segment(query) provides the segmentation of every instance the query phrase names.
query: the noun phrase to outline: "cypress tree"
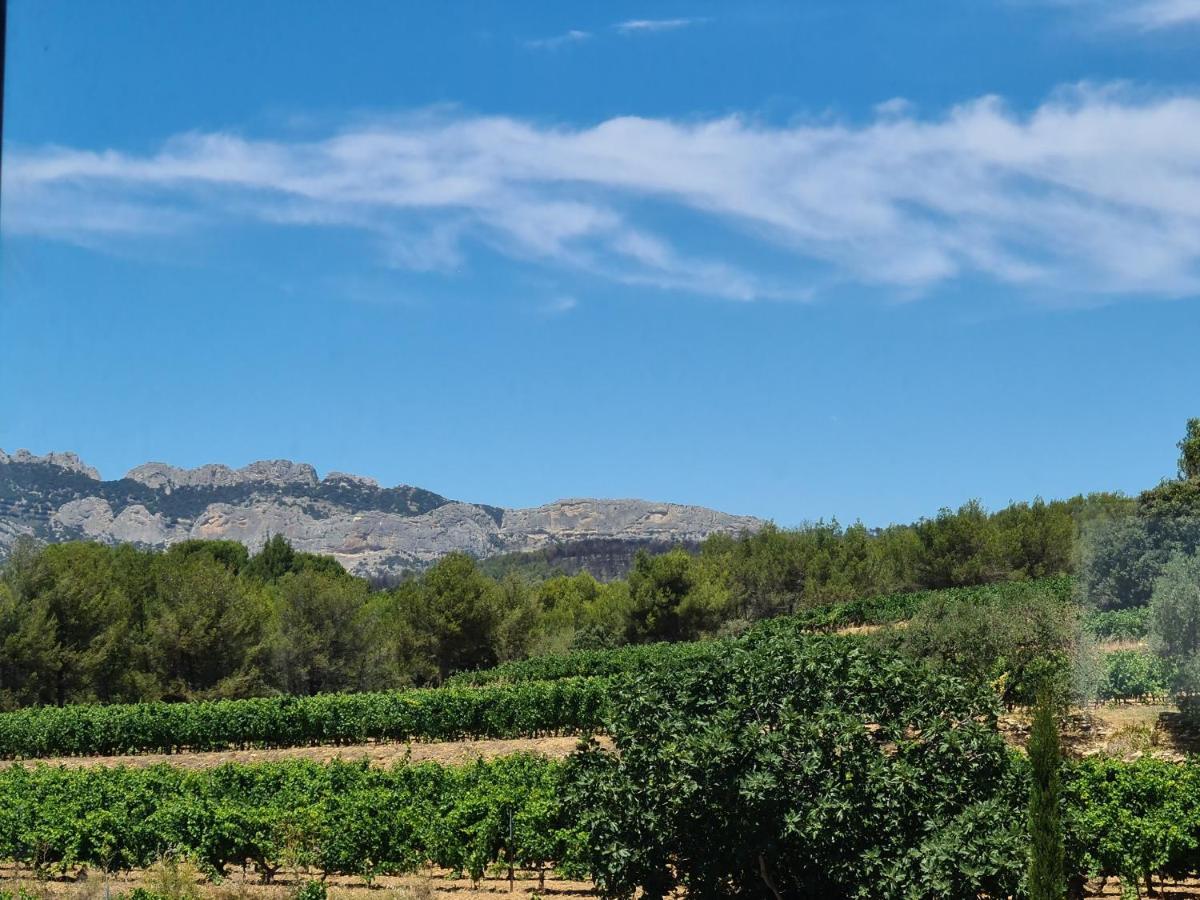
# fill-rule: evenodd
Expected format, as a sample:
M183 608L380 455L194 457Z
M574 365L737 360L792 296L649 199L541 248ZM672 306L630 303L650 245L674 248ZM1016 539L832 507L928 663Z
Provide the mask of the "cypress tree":
M1030 856L1028 883L1030 900L1063 900L1065 893L1064 864L1064 843L1059 803L1061 754L1053 697L1049 691L1043 691L1038 698L1028 748L1031 766L1031 780L1029 810Z

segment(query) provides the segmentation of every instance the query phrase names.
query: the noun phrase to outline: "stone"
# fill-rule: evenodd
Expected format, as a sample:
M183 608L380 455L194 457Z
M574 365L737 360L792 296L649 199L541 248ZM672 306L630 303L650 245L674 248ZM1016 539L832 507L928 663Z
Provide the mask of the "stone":
M507 509L452 500L406 484L384 489L373 479L335 471L320 479L312 465L284 460L258 461L238 469L216 463L188 469L152 461L130 470L121 480L105 481L73 453L53 453L38 457L21 450L10 456L0 449L0 554L24 533L46 541L84 539L159 548L190 538L238 540L254 551L271 535L284 535L298 550L332 555L351 572L383 579L424 567L448 553L460 550L481 559L498 554L578 546L594 556L598 553L608 567L643 546L658 549L675 544L694 545L714 533L735 534L759 530L763 521L697 506L630 499L567 498L530 509Z

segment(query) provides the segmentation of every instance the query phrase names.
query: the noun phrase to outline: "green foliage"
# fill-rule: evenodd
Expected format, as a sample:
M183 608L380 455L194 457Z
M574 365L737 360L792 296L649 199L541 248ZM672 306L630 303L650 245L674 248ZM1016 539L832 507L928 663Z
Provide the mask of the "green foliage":
M974 583L982 579L1019 580L1067 571L1078 500L1049 504L1036 501L987 514L976 502L921 523L878 530L825 522L787 530L770 526L751 536L714 535L694 554L680 548L638 557L627 579L603 584L585 573L530 582L509 566L498 583L465 554L451 554L421 574L382 591L346 573L333 558L298 552L277 534L252 556L238 542L188 540L161 553L78 542L40 548L18 540L0 574L0 710L28 706L251 697L275 694L381 690L440 683L453 674L528 656L617 647L629 643L735 636L757 622L781 614L803 615L814 628L890 620L909 616L915 601L904 594L923 587ZM402 496L384 492L376 500L406 502Z
M827 606L816 607L750 627L749 633L780 625L803 630L828 631L849 626L890 624L913 618L925 607L941 610L951 607L973 608L1008 602L1015 604L1024 599L1059 604L1051 609L1069 616L1064 625L1069 631L1070 601L1076 584L1070 577L1062 577L989 586L870 597ZM647 665L665 664L678 668L703 664L712 657L728 652L729 640L715 639L709 641L630 645L618 648L542 655L506 663L495 668L459 673L448 682L455 685L477 685L588 676L611 676L639 671ZM1069 643L1066 632L1061 635L1062 642Z
M582 677L609 677L621 674L636 672L649 665L668 665L679 668L705 662L714 655L725 652L724 641L703 641L702 642L660 643L634 645L608 650L574 651L570 653L546 655L510 662L490 669L461 673L450 679L449 684L459 686L553 680Z
M527 682L478 688L443 688L381 693L334 694L170 704L152 703L125 705L48 707L0 713L0 758L25 758L119 754L149 751L166 753L252 747L281 747L323 744L356 744L371 740L450 740L590 732L599 727L607 710L608 682L603 679L567 679L550 682Z
M274 682L286 693L303 695L386 686L386 678L374 678L369 674L384 668L372 635L378 624L378 615L370 603L367 585L361 580L307 568L285 574L278 579L273 595L274 614L266 657Z
M243 682L255 678L249 656L264 640L267 609L265 597L251 590L248 585L212 558L203 554L194 554L182 558L178 565L161 567L157 574L156 598L160 602L145 634L148 656L161 675L161 682L168 696L184 697L208 690L220 695L227 686L239 693ZM131 636L132 632L122 625L122 633Z
M1082 626L1085 632L1098 640L1131 642L1145 639L1149 633L1149 610L1145 607L1140 608L1107 610L1092 610L1083 617Z
M1181 878L1200 871L1200 767L1194 759L1182 764L1144 758L1131 763L1095 757L1075 762L1064 770L1063 791L1065 818L1067 871L1090 877L1120 877L1125 897L1137 896L1138 886L1156 874L1162 877Z
M49 872L88 866L116 870L155 865L166 846L175 854L196 860L211 875L221 875L235 867L252 866L268 881L282 865L305 867L323 874L358 875L369 881L378 875L408 873L429 863L480 878L488 866L501 860L536 866L572 859L577 834L563 821L559 796L563 764L530 755L518 755L457 767L424 763L379 770L360 763L318 764L302 761L188 771L161 765L145 769L12 767L0 771L0 857ZM304 897L319 896L306 884Z
M1151 652L1143 650L1121 650L1104 654L1102 679L1097 691L1097 699L1104 700L1137 699L1147 697L1165 697L1170 693L1174 679L1173 666L1169 661Z
M631 602L627 638L632 643L660 640L674 641L694 639L711 630L723 619L728 597L718 584L703 579L698 561L684 550L674 550L655 557L641 551L637 556L628 580Z
M1166 566L1161 577L1156 581L1150 603L1150 631L1152 646L1170 663L1175 674L1175 687L1179 690L1192 692L1200 689L1200 554L1192 556L1175 556Z
M1066 574L1073 570L1077 519L1093 500L1080 498L1068 501L1017 503L990 515L975 500L954 511L945 508L935 517L914 524L872 531L857 523L845 529L837 523L817 523L789 531L769 526L756 534L737 539L717 534L704 542L700 556L702 573L722 584L729 596L729 615L738 620L752 621L866 597Z
M1081 548L1081 567L1086 596L1091 604L1103 609L1141 606L1148 603L1156 581L1163 575L1170 560L1179 555L1190 556L1200 553L1200 418L1188 420L1186 435L1180 442L1179 479L1166 481L1140 494L1133 509L1125 514L1091 523L1085 528Z
M1090 605L1105 610L1143 607L1148 604L1156 581L1163 573L1169 560L1176 555L1192 555L1200 551L1200 482L1173 482L1141 495L1138 514L1101 523L1085 532L1082 548L1081 573L1085 597Z
M1181 440L1178 445L1180 451L1179 470L1180 477L1184 479L1200 479L1200 418L1190 418L1187 423L1185 436Z
M905 653L928 661L936 667L977 682L1003 683L1003 699L1009 703L1032 703L1041 689L1048 688L1063 697L1069 692L1073 656L1078 632L1078 611L1071 599L1072 581L1064 578L1025 583L1013 583L930 594L904 629L884 635L880 640L897 646Z
M933 591L908 592L866 597L840 603L806 609L791 616L792 620L806 627L825 629L831 629L862 625L887 625L911 619L927 607L943 606L947 604L985 605L1002 596L1018 597L1030 594L1049 593L1061 599L1064 604L1070 602L1075 586L1074 580L1067 575L1033 581L1004 582L988 586L944 589Z
M268 538L261 550L247 564L247 574L261 581L273 581L293 571L295 562L295 551L287 540L281 535L277 534Z
M1004 548L1000 533L978 501L971 501L957 511L942 509L935 518L918 523L916 530L924 552L920 570L923 583L935 588L982 584L998 580L1005 571Z
M1045 690L1040 696L1036 708L1028 747L1030 775L1029 816L1030 857L1027 887L1030 900L1063 900L1066 888L1064 873L1064 842L1060 804L1060 772L1062 761L1056 717L1056 703L1052 694Z
M324 882L310 879L297 888L291 895L292 900L327 900L328 894L327 886Z
M995 727L996 697L989 689L928 671L920 664L847 638L803 634L781 619L730 646L707 665L680 670L668 665L652 666L624 681L615 698L611 729L615 752L592 746L573 761L567 803L586 838L586 862L604 896L661 898L681 887L690 896L934 897L1007 896L1019 888L1025 857L1025 839L1007 750Z
M497 584L479 571L471 557L461 553L453 553L444 557L428 570L419 582L404 586L400 595L401 606L427 642L439 678L443 679L455 671L491 665L497 661L492 638L500 617L499 603L500 595Z
M182 558L198 554L206 556L219 563L232 573L237 574L245 570L250 559L247 547L238 541L226 540L210 540L190 539L171 545L165 553L172 558Z

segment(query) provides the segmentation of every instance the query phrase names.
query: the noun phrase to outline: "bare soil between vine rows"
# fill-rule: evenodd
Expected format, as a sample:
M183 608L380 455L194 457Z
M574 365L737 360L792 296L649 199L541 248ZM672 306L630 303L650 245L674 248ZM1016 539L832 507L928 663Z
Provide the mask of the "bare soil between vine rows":
M523 898L533 896L565 900L597 896L591 882L571 881L546 873L544 887L539 887L538 874L528 871L518 871L511 887L506 875L486 877L476 884L468 878L452 878L448 873L431 870L422 874L396 877L380 876L368 887L362 878L347 876L330 876L326 881L330 900L345 898L389 900L499 900L503 897ZM0 890L13 890L22 887L37 896L62 900L105 900L105 880L102 873L94 872L37 880L28 871L9 866L0 866ZM196 884L200 897L223 900L288 900L292 892L312 876L304 873L280 873L272 884L264 885L252 874L244 876L239 870L220 884L201 881ZM107 881L109 896L125 893L137 887L154 887L144 871L136 871L111 875Z
M586 881L570 881L547 873L542 887L535 872L518 871L512 884L503 873L487 877L476 883L467 878L454 878L444 872L430 870L419 875L378 877L370 887L360 877L334 876L326 880L330 900L480 900L501 900L505 897L567 900L598 897L594 884ZM85 872L48 879L36 879L28 871L11 866L0 866L0 890L13 890L23 887L33 895L51 900L105 900L105 879L101 872ZM254 876L236 872L220 885L202 881L196 885L199 896L205 900L287 900L295 889L310 877L306 874L280 872L273 884L264 885ZM1156 877L1154 896L1174 900L1200 900L1200 880L1161 883ZM110 897L134 888L152 886L144 871L110 875L107 884ZM1093 898L1120 898L1120 881L1112 879L1104 883L1096 882L1088 886L1085 897Z
M318 762L367 760L370 765L384 767L403 762L433 761L445 764L457 764L523 752L535 753L551 758L563 758L575 751L581 739L574 736L497 740L473 740L448 742L378 743L204 752L186 752L174 754L138 754L114 756L83 756L0 762L0 766L18 764L31 765L39 763L55 766L78 767L102 765L107 766L145 767L163 763L187 769L206 769L229 763L261 763L304 759ZM607 737L599 736L601 743L607 742Z

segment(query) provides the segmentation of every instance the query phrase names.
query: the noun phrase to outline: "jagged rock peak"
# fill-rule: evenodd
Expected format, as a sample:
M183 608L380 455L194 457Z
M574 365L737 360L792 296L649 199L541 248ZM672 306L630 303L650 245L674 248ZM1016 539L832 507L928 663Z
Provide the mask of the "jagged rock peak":
M0 449L0 464L16 463L21 464L37 464L53 466L83 475L100 482L101 476L97 469L84 463L77 454L70 452L61 453L51 452L41 456L35 455L24 449L17 450L14 454L10 455Z
M578 547L583 555L619 575L639 548L697 544L713 533L737 534L762 528L761 520L690 505L627 499L565 499L534 508L510 509L453 501L416 487L379 488L372 479L332 471L320 482L314 467L285 460L261 461L236 469L220 464L188 469L152 462L133 468L123 480L105 481L75 455L52 453L40 458L24 450L11 455L0 453L0 559L20 534L47 541L82 539L162 548L189 538L235 540L257 549L269 535L282 535L303 552L330 554L352 572L389 578L426 566L450 552L464 552L479 558L522 551L553 550L561 559L566 547Z
M371 488L380 488L379 482L375 478L337 471L331 471L322 479L322 483L348 483Z
M155 489L171 490L183 486L208 487L220 487L244 484L260 484L278 486L297 484L312 488L319 483L315 469L311 465L284 460L256 461L237 470L221 464L210 464L191 469L185 469L158 462L145 463L130 470L125 477Z

